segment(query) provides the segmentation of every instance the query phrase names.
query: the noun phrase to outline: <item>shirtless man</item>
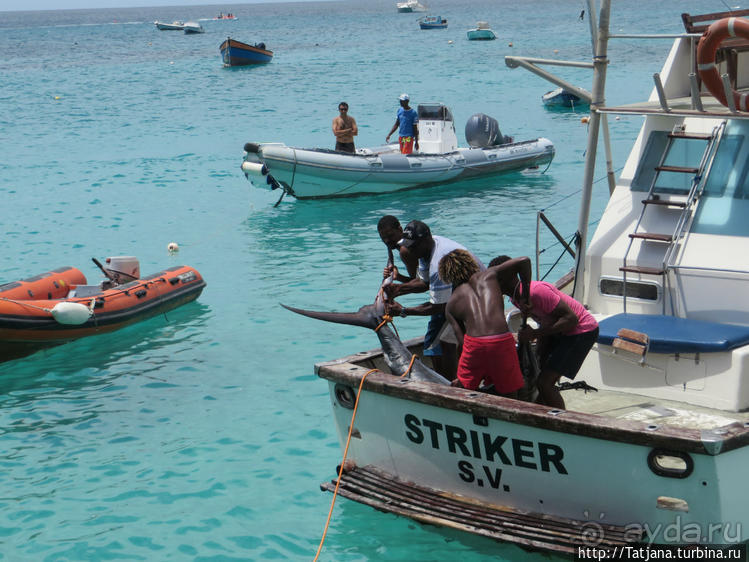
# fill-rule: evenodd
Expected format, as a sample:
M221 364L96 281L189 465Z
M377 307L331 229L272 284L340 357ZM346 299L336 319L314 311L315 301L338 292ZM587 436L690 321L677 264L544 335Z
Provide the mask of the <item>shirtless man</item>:
M471 253L458 249L447 254L439 262L439 274L442 280L453 284L453 291L446 307L446 315L454 330L462 349L458 366L457 378L453 385L475 390L483 383L493 384L496 392L501 395L514 398L524 382L518 359L514 337L509 331L505 318L504 310L503 293L520 283L525 290L523 294L528 295L531 278L531 261L526 257L514 259L481 272Z
M348 115L348 104L345 102L340 102L338 107L339 111L339 115L332 121L332 129L336 139L335 151L339 151L355 153L354 136L358 135L358 128L355 119Z

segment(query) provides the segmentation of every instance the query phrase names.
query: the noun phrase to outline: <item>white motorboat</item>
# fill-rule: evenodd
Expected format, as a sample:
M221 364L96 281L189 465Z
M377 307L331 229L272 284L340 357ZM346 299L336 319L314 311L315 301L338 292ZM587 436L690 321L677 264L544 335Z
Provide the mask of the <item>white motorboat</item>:
M174 21L170 23L166 22L156 21L154 23L158 30L183 30L185 24L181 21Z
M205 32L205 31L201 24L197 22L190 21L184 24L183 29L186 34L200 34Z
M467 40L496 40L496 35L490 27L487 21L478 21L475 28L471 29L467 31Z
M548 165L556 153L551 141L544 138L515 142L501 135L494 119L478 113L470 119L487 119L487 129L492 124L494 135L483 139L483 133L477 133L471 147L458 149L452 113L445 105L435 103L418 105L419 118L420 152L408 155L401 154L397 144L361 149L354 154L325 149L309 149L289 147L278 143L246 143L242 169L249 180L258 187L282 188L288 193L300 199L349 196L367 194L379 194L420 187L439 185L477 176L498 174Z
M686 551L672 552L669 558L712 557L694 545L733 545L749 541L749 490L744 482L749 459L749 186L749 112L742 108L740 92L749 86L749 64L749 42L749 24L733 17L710 24L710 41L685 34L676 38L648 101L617 107L605 105L605 77L618 67L607 55L610 2L601 2L593 90L600 101L591 111L578 232L575 295L599 320L601 335L577 377L599 392L565 391L565 410L410 379L388 369L381 349L315 365L318 376L328 381L333 414L341 445L349 451L336 480L323 486L331 492L339 482L338 494L387 512L488 537L580 557L583 548L596 548L597 557L643 559L662 554L633 549L632 542L693 546ZM599 133L607 114L642 116L645 120L589 245L587 231ZM721 38L736 35L728 51L716 54ZM409 342L416 353L420 341Z
M403 2L399 2L396 4L397 10L400 13L425 12L428 8L417 0L407 0Z

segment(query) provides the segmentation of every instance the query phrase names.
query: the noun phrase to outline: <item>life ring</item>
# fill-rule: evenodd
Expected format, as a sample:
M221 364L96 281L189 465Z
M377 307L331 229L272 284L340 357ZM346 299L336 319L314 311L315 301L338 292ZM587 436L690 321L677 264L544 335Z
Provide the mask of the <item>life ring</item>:
M722 19L710 25L699 41L697 49L697 69L701 79L710 93L722 104L728 107L728 103L720 74L715 60L717 51L723 41L730 37L739 37L749 40L749 21L741 18L731 17ZM733 100L736 108L742 111L749 111L749 93L740 93L732 89Z

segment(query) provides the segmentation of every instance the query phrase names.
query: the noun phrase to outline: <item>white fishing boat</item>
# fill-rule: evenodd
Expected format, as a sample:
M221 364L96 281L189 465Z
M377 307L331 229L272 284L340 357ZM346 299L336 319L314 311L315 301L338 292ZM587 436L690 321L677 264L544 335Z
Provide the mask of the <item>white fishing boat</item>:
M470 120L465 133L471 147L458 148L452 113L446 106L436 103L418 105L420 152L408 155L401 154L397 144L360 149L354 154L325 149L310 149L290 147L279 143L246 143L242 169L249 180L259 188L279 188L300 199L352 196L366 194L379 194L420 187L439 185L473 177L498 174L549 165L556 151L550 139L540 138L518 142L502 135L495 120L483 114L476 114Z
M645 558L644 551L623 551L633 543L730 545L749 541L749 492L744 480L749 460L749 172L749 117L742 95L749 86L749 23L726 13L691 19L711 26L698 46L694 33L676 37L649 100L613 108L605 104L605 72L616 73L616 60L608 61L609 0L602 1L595 41L593 100L583 182L573 296L586 305L599 321L601 334L576 379L599 389L595 392L567 391L565 411L422 381L389 369L381 349L315 365L318 376L328 381L333 414L342 447L349 447L339 477L322 486L341 495L383 511L530 547L580 556L580 548L595 547L605 554L631 552L627 559ZM590 243L586 243L599 132L607 114L642 116L645 120ZM720 39L735 36L729 49L716 53ZM408 342L415 352L420 341Z
M205 32L205 31L201 24L197 22L191 22L193 21L184 23L183 29L185 34L201 34Z
M398 2L396 5L397 11L400 13L425 12L428 8L417 0L407 0L403 2Z
M184 30L184 22L180 21L167 22L155 21L154 23L158 30Z

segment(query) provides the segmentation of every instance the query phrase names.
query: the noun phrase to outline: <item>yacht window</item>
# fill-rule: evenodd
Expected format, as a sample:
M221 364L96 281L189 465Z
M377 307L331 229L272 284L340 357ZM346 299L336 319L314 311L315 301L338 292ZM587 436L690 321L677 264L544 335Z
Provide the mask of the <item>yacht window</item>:
M691 227L693 233L733 236L749 236L749 222L746 218L749 214L749 143L744 142L745 137L749 132L749 124L743 122L729 122L713 163Z
M654 301L658 301L658 285L654 283L646 283L628 280L626 284L626 290L627 298L633 298ZM623 296L624 284L622 279L601 278L599 284L599 290L602 295L617 296Z

